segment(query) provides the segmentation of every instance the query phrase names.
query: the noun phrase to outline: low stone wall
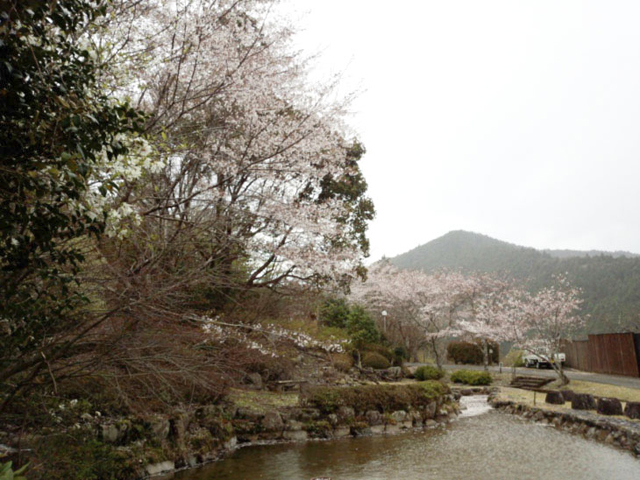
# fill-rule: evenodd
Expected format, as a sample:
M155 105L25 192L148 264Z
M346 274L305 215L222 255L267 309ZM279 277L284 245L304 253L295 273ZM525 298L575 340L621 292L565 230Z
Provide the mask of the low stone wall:
M533 421L549 424L559 429L575 434L582 435L583 437L627 450L640 457L640 423L618 418L604 417L595 413L574 410L560 411L544 409L491 397L489 400L493 407L508 413L522 416Z
M147 464L146 471L150 476L183 468L194 467L220 459L237 448L262 444L334 439L382 434L395 434L412 429L422 429L435 428L448 422L459 414L459 407L453 395L447 393L416 406L401 410L386 411L377 409L359 410L350 406L338 406L330 413L321 408L305 407L291 407L259 413L245 408L227 408L223 416L228 419L227 428L229 435L225 440L214 445L206 441L212 426L201 421L208 415L197 415L192 419L182 418L180 427L176 430L183 432L185 442L192 447L187 449L187 454L173 460ZM194 447L194 435L199 432L200 443L210 444L206 451Z
M140 417L112 418L83 414L80 422L72 426L60 427L45 434L22 435L13 439L10 435L1 436L16 453L29 457L42 467L37 474L32 470L30 478L47 478L47 467L57 472L57 465L75 465L82 460L84 472L92 472L92 464L100 464L100 476L106 471L115 478L134 479L165 474L179 469L196 467L219 459L238 447L279 442L293 442L381 434L393 434L416 428L434 428L447 422L460 411L454 397L444 385L438 382L398 383L346 387L318 387L308 396L303 395L298 406L267 407L263 404L244 402L252 407L240 407L231 403L178 408L170 414Z

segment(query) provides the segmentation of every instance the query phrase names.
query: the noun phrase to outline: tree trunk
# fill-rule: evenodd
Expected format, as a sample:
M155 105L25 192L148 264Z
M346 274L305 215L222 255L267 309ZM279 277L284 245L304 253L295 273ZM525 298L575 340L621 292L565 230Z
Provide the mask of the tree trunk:
M436 363L438 369L442 369L441 359L440 358L437 346L436 338L432 338L431 341L434 354Z
M489 351L489 345L485 338L482 341L483 361L484 371L488 371L489 358L489 354L488 349Z
M562 364L553 363L552 365L558 376L562 386L568 385L570 383L570 379L565 375Z

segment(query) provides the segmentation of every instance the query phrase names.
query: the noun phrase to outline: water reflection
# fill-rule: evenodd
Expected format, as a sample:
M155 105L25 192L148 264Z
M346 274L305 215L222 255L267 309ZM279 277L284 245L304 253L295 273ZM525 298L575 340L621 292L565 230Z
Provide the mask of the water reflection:
M491 410L488 414L463 417L444 428L392 436L381 436L290 445L276 445L241 449L225 460L200 469L176 474L176 480L306 480L316 477L329 477L333 480L382 480L395 479L410 480L443 479L531 479L537 478L630 480L640 478L640 462L627 453L550 428L526 422L519 418ZM467 415L479 406L469 402Z

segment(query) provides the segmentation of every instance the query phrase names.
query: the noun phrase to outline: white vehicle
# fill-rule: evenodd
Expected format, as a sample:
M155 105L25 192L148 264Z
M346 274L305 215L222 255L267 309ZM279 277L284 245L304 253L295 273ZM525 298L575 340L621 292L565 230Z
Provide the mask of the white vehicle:
M522 357L525 367L529 368L533 367L538 368L551 368L553 363L561 363L563 366L566 360L566 356L564 353L560 353L554 354L553 359L551 359L547 356L544 355L540 356L532 353L528 353Z

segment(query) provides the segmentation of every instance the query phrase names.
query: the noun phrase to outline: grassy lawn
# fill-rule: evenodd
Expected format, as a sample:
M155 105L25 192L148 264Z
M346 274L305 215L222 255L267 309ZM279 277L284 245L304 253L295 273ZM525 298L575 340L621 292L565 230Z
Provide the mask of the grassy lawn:
M502 386L496 398L503 400L508 400L522 404L533 406L546 410L559 411L568 411L572 410L570 401L562 405L554 405L545 403L545 394L514 388ZM634 389L598 384L597 383L572 381L568 387L578 393L588 393L599 396L616 397L622 401L624 409L625 404L624 400L633 401L639 401L634 399L640 398L640 391ZM640 423L640 420L632 420L625 416L607 416L607 418L618 418L633 422ZM596 411L590 411L592 414Z

